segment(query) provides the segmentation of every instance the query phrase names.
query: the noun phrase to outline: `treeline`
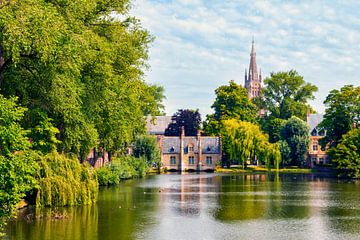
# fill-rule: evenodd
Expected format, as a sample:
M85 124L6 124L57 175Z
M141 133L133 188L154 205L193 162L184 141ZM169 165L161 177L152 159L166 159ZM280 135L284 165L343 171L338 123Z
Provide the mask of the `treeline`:
M245 168L247 163L264 164L269 168L272 166L276 168L280 166L305 166L310 140L309 129L306 122L308 113L316 113L307 102L315 98L313 94L317 91L317 87L306 82L295 70L273 73L264 80L264 86L258 96L250 100L246 89L232 81L227 85L221 86L215 90L216 98L212 106L214 113L207 116L202 126L206 135L223 135L223 164L240 164ZM360 88L349 85L337 90L332 90L324 102L326 109L323 120L318 127L320 131L324 131L326 135L320 142L322 149L327 150L332 164L338 171L338 176L360 178L360 137L359 133L360 115ZM197 121L195 127L199 127Z
M1 202L0 213L1 223L11 213L16 203L27 195L36 196L36 205L59 206L89 203L96 200L97 192L97 173L88 166L80 164L79 159L82 163L92 148L101 149L120 159L131 144L135 142L137 137L145 133L145 121L144 116L161 114L163 110L162 100L164 96L162 87L145 83L143 79L143 69L147 68L148 49L153 39L146 30L142 28L138 20L128 15L131 2L127 0L44 1L40 0L25 0L21 1L0 1L0 166Z
M205 133L209 135L223 135L224 154L223 159L225 164L240 164L245 168L247 163L258 164L265 164L269 168L272 166L276 168L280 166L294 165L303 166L306 160L305 155L307 151L309 143L309 130L305 121L308 112L314 112L307 102L314 98L313 93L317 91L317 87L304 81L303 77L299 75L296 71L292 70L291 71L274 73L269 77L264 80L264 86L258 96L252 99L249 99L247 90L233 81L230 81L229 85L221 86L215 90L216 98L212 106L214 113L207 116L206 120L203 125Z

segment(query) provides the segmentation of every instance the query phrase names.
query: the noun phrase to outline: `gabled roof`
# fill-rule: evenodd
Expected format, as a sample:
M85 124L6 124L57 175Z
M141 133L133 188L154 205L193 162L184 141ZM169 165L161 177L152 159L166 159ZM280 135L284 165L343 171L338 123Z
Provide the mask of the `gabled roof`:
M165 131L165 130L172 121L171 118L173 117L169 116L156 116L154 120L154 122L152 122L152 117L150 116L148 116L146 120L147 133L151 135L163 135Z
M220 149L220 138L218 137L201 137L201 141L202 153L205 154L218 154L221 152ZM168 153L166 154L176 153L180 153L180 144L181 138L179 137L170 137L164 136L162 142L162 153ZM187 136L189 137L184 137L184 153L188 153L188 147L190 143L193 144L194 148L194 153L198 154L198 142L197 137L193 136Z

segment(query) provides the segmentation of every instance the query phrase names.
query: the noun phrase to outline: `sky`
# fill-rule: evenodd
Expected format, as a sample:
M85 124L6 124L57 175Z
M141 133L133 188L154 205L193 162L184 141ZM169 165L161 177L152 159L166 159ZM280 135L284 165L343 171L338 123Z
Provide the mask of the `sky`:
M307 81L320 88L310 103L317 112L323 113L325 108L323 102L330 91L348 84L360 86L360 1L333 1L329 0L317 1L264 1L188 0L134 0L131 12L155 38L150 49L149 69L145 73L145 81L164 86L166 98L165 103L167 115L171 115L179 109L199 109L204 120L206 114L213 113L211 106L215 98L214 90L234 79L238 84L244 84L244 71L249 65L252 36L254 38L257 57L257 64L262 70L263 79L273 72L295 70Z

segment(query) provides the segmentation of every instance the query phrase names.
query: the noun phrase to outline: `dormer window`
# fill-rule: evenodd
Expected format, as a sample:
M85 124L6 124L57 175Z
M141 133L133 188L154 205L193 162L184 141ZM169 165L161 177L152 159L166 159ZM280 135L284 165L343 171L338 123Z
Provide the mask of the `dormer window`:
M206 150L209 151L207 152L211 151L211 147L209 146L208 145Z
M189 152L193 152L194 150L194 146L191 144L188 145L188 150Z
M173 145L170 149L170 152L174 152L175 150L175 149Z
M311 133L311 136L318 136L318 134L317 129L313 129Z

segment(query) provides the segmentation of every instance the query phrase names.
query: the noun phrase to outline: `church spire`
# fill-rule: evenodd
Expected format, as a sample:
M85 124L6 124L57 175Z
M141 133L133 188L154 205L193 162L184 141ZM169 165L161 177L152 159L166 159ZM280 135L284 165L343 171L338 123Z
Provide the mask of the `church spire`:
M250 59L249 70L247 78L245 82L245 87L247 90L250 98L252 98L258 96L260 92L261 86L261 78L262 78L261 74L261 70L260 69L260 74L258 74L256 58L256 53L255 49L254 36L252 39L252 44L251 48Z

